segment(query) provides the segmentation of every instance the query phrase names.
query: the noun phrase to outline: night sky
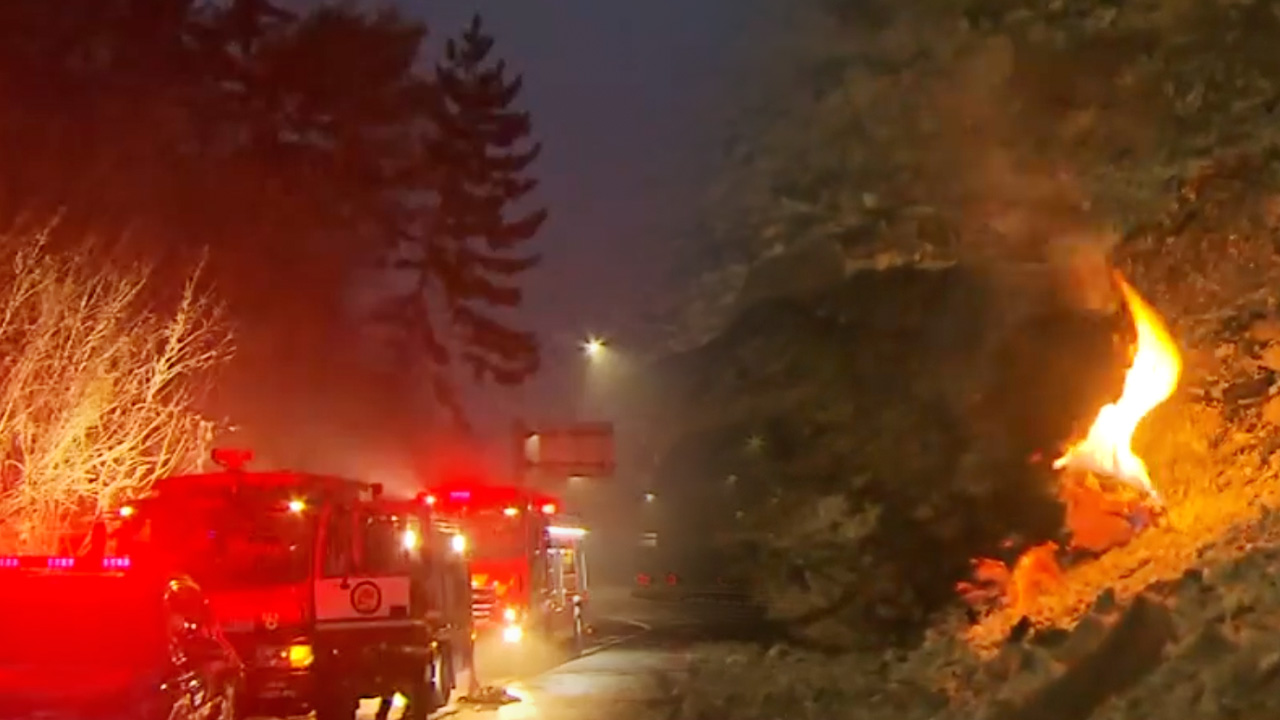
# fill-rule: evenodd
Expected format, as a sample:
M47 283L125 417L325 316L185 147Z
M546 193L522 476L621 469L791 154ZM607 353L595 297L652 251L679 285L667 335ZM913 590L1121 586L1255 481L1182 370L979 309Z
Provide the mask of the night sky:
M397 0L401 8L429 21L434 51L478 10L496 39L495 52L525 76L524 108L530 111L545 152L533 171L542 181L539 198L552 212L537 242L545 263L530 274L525 316L545 341L545 371L536 383L522 391L485 399L482 420L492 422L515 411L550 416L566 414L582 373L576 342L588 332L625 335L661 289L674 261L674 247L690 238L692 222L724 142L727 123L735 112L744 62L750 55L749 37L760 29L754 0L647 0L635 3L600 0Z

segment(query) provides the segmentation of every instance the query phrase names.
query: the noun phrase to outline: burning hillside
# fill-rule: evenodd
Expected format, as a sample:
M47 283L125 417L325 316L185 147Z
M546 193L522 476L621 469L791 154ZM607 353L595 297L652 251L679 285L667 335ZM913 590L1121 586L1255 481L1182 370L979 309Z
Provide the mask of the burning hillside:
M1240 395L1239 367L1251 372L1280 352L1277 311L1232 327L1231 355L1202 322L1168 325L1128 283L1120 285L1136 332L1122 393L1100 411L1058 461L1055 491L1066 510L1062 542L1004 549L1020 556L978 561L970 600L995 604L975 624L960 612L937 619L921 645L907 652L848 653L836 659L779 649L757 656L749 648L710 649L686 705L710 708L745 702L738 687L751 686L750 703L781 709L822 697L812 717L889 718L896 720L1080 720L1093 717L1223 717L1221 703L1261 703L1273 694L1259 691L1280 663L1276 648L1280 598L1273 590L1280 537L1280 460L1267 436L1276 437L1275 394ZM1175 335L1189 344L1181 354L1172 341ZM714 693L720 687L736 689L726 697Z
M1189 570L1242 555L1260 543L1248 529L1267 510L1280 506L1280 495L1267 478L1275 477L1278 465L1268 444L1259 445L1259 436L1232 429L1231 418L1240 426L1245 415L1237 408L1229 419L1223 408L1181 397L1170 401L1157 430L1144 438L1145 459L1133 446L1140 424L1175 394L1184 362L1164 320L1129 283L1116 276L1137 336L1121 396L1101 409L1083 439L1069 447L1053 465L1060 473L1056 492L1066 509L1062 544L1047 543L1024 549L1021 555L1003 562L989 557L975 561L973 579L958 586L965 600L984 614L965 634L972 648L987 658L1011 637L1073 626L1101 604L1126 603L1154 585L1181 577ZM1256 336L1255 353L1273 342L1264 337L1268 322L1255 321L1247 336ZM1197 372L1204 375L1203 352L1198 355ZM1149 473L1148 464L1153 458L1160 470ZM1216 360L1230 358L1219 349Z

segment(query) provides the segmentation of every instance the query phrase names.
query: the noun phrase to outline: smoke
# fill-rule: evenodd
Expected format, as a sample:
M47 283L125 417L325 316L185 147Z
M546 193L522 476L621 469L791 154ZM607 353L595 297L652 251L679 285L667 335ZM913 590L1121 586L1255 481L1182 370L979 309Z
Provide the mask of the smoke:
M1119 158L1141 154L1154 147L1156 104L1142 88L1120 81L1139 46L1122 35L1082 34L1063 46L1012 27L956 34L956 18L903 17L936 45L953 47L951 54L940 52L936 67L915 68L905 72L922 77L920 154L923 158L917 191L925 202L938 207L957 225L962 260L999 264L1046 264L1053 268L1062 297L1083 310L1113 310L1116 299L1105 270L1106 260L1119 235L1107 199L1116 193L1102 180Z

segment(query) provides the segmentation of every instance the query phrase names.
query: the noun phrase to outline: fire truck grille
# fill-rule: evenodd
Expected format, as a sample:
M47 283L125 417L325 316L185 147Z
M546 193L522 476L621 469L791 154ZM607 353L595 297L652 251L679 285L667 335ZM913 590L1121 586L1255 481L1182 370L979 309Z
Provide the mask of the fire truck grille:
M495 589L491 587L473 587L471 593L473 620L477 622L487 622L496 614L497 600L497 594Z

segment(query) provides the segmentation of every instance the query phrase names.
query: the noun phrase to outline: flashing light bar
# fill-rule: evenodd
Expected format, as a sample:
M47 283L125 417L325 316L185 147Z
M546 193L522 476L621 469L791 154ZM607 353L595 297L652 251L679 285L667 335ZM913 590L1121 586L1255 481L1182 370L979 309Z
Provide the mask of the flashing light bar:
M131 559L126 556L105 557L96 562L90 559L65 556L0 556L0 569L42 568L63 570L68 569L90 569L121 570L130 568L132 564Z
M586 529L579 527L557 526L548 526L547 533L553 537L570 538L579 538L584 537L587 533Z

